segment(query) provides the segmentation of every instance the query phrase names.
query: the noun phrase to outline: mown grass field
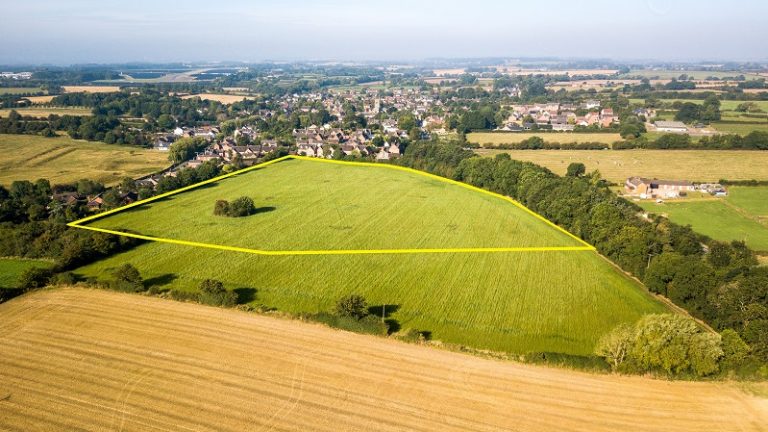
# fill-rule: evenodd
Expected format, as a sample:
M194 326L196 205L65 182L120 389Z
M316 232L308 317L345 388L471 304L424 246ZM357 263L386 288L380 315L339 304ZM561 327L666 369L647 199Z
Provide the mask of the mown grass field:
M755 122L749 123L745 122L731 123L716 122L712 124L713 128L720 132L731 134L746 135L755 131L768 132L768 122L764 121L760 122Z
M205 186L193 192L176 195L92 222L93 226L141 233L147 235L265 250L340 250L363 249L450 248L580 246L579 242L502 199L412 173L401 172L382 167L340 165L302 160L289 160ZM212 214L216 200L232 201L241 196L248 196L255 201L259 214L244 218L228 218Z
M8 117L13 110L14 110L23 116L28 116L40 118L47 118L49 115L53 114L61 116L67 115L76 116L88 116L92 115L91 109L83 107L31 107L29 108L0 109L0 117Z
M724 178L731 180L768 180L768 152L754 151L702 150L525 150L517 151L480 149L475 152L484 155L494 155L502 152L510 154L513 159L528 161L544 166L556 173L564 175L570 163L577 162L585 163L587 171L599 170L603 177L616 183L623 184L628 177L637 176L665 179L687 179L693 181L716 181Z
M116 183L126 176L137 177L158 171L168 166L167 154L142 148L113 145L103 143L74 140L68 137L47 138L31 135L0 135L0 152L3 156L0 160L0 184L8 185L15 180L28 180L33 181L39 178L47 178L52 184L74 181L85 178L107 183Z
M48 261L38 260L21 259L9 258L0 258L0 289L16 288L19 277L23 272L30 268L43 268L48 267L52 264Z
M263 304L291 313L330 311L338 298L351 293L363 294L372 305L398 305L391 317L403 327L432 332L433 339L480 348L512 352L556 352L580 355L589 354L600 336L622 322L632 322L644 314L666 309L593 251L475 253L290 256L264 256L161 243L149 243L127 252L77 270L84 277L104 278L112 269L126 262L134 264L153 286L193 291L204 278L222 280L228 288L250 293L243 301ZM531 246L570 246L576 241L506 201L417 175L383 168L342 166L306 161L288 161L222 181L212 187L197 189L148 206L113 215L94 224L210 243L242 245L252 248L302 250L312 249ZM271 209L240 220L212 216L215 199L234 199L242 195L251 196L259 207Z
M490 144L494 145L519 143L527 139L534 137L541 137L544 141L554 143L594 142L608 144L623 140L619 134L609 133L572 133L565 132L557 133L553 132L543 133L536 133L500 132L492 133L476 132L467 135L467 142L483 145Z
M729 197L723 199L699 201L679 201L669 200L662 204L646 201L638 202L643 208L653 213L662 215L679 224L692 226L694 230L720 241L745 241L750 248L763 252L768 252L768 187L731 187L729 191Z

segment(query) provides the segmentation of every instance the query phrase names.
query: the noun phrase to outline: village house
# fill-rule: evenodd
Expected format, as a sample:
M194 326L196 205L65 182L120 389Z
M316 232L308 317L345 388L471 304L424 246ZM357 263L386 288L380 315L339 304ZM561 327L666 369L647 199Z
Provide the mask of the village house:
M685 196L688 192L692 192L696 190L695 186L690 181L678 181L651 179L639 177L629 177L625 183L625 191L627 195L636 196L642 199L671 198L676 198L681 196Z

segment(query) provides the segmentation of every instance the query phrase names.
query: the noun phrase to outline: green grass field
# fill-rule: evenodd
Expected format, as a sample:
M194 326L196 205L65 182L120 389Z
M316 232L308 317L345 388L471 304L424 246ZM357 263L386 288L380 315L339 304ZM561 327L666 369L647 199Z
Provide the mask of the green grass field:
M253 293L244 299L293 313L331 310L336 299L351 293L363 294L372 305L398 305L392 316L402 327L430 331L434 339L486 349L514 352L556 352L581 355L590 353L598 338L619 323L636 321L643 314L664 311L664 307L593 251L291 256L266 256L150 242L127 252L77 270L82 276L104 278L110 269L127 262L136 265L150 285L192 291L205 278L221 279L228 288ZM418 175L377 167L351 167L304 161L286 161L163 200L109 216L93 224L186 238L201 242L296 250L327 248L487 247L521 245L573 246L574 240L507 201ZM236 220L212 216L215 199L232 199L246 194L267 211Z
M51 262L40 260L17 259L11 258L0 258L0 289L5 289L16 288L19 276L27 269L36 267L43 268L51 266Z
M587 171L599 170L604 178L622 184L628 177L637 176L664 179L685 179L693 181L717 181L723 178L733 180L768 180L768 152L756 151L710 150L540 150L480 150L475 151L482 155L494 155L502 152L510 154L513 159L533 162L546 167L556 173L564 175L569 164L575 162L585 163Z
M711 124L717 131L731 134L746 135L755 131L768 132L768 122L759 122L749 123L745 122L733 123L728 123L716 122Z
M721 111L735 111L738 106L746 102L751 102L755 104L764 111L768 111L768 101L760 100L756 101L721 100ZM703 104L703 99L686 99L675 98L671 99L662 99L661 101L665 103L673 103L677 101L685 103L689 102L697 104ZM642 99L633 98L629 100L631 104L644 104L646 100Z
M142 148L113 145L103 143L74 140L68 137L45 138L33 135L0 135L0 152L3 156L0 160L0 184L8 185L15 180L28 180L33 181L39 178L47 178L52 184L75 181L79 179L86 178L107 183L115 183L127 176L137 177L158 171L168 166L167 154Z
M731 187L729 191L729 197L723 199L699 201L668 201L662 205L647 201L638 202L643 208L653 213L665 215L671 220L679 224L692 226L694 230L717 240L723 241L744 240L749 247L759 251L768 251L768 187Z
M553 132L543 133L532 133L526 132L522 133L514 132L499 132L495 133L479 132L467 134L467 141L471 143L476 143L482 145L490 144L494 145L505 144L519 143L527 139L538 136L547 142L556 143L595 142L607 144L623 140L619 134L609 133L557 133Z

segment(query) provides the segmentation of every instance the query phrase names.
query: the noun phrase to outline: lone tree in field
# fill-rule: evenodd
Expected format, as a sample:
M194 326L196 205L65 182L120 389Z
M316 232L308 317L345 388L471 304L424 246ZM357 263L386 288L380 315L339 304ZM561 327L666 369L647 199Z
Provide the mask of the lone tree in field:
M567 171L566 175L569 177L579 177L585 174L586 172L586 168L584 164L582 163L572 163L567 167Z
M341 298L336 304L336 311L337 315L351 317L359 320L369 315L367 302L364 297L354 294L349 296Z
M144 286L143 280L138 270L133 265L126 263L114 271L112 275L113 276L112 287L117 290L128 292L137 292L144 291L145 287Z
M232 217L243 217L256 213L256 208L252 199L248 197L240 197L230 203L230 202L223 200L217 200L214 207L214 215Z

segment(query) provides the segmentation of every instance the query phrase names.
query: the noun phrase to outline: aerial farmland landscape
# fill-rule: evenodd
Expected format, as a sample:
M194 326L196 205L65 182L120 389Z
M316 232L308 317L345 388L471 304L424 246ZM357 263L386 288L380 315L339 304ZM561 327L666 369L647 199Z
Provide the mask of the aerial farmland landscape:
M8 49L0 50L0 431L740 431L768 431L768 57L765 52L767 4L749 0L734 3L565 1L542 4L483 0L468 7L455 1L334 2L134 2L129 7L106 2L33 0L4 6L0 33Z

